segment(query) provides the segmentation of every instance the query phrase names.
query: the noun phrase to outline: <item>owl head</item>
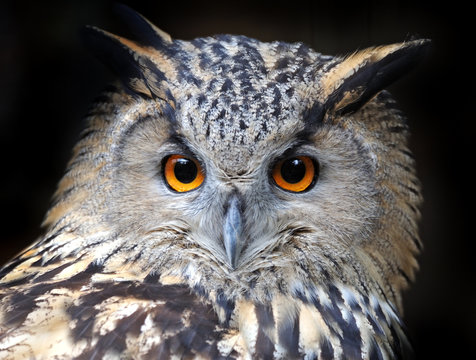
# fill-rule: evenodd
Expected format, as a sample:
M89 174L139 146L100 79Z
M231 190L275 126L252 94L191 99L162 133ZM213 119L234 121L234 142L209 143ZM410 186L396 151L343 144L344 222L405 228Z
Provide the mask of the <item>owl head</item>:
M69 232L72 238L51 246L61 256L88 256L106 272L153 282L160 278L162 283L179 279L200 293L220 295L227 299L247 298L261 303L285 293L309 300L325 287L349 286L364 294L371 292L386 298L399 309L401 305L400 292L414 276L420 245L417 233L421 196L412 155L407 146L408 130L405 120L384 88L410 70L420 59L429 42L420 40L365 49L343 57L324 56L301 43L263 42L243 36L220 35L187 41L175 40L136 13L124 8L121 12L136 40L131 40L91 27L84 31L85 44L121 79L99 98L89 115L89 126L80 139L44 224L48 232L44 244L60 233Z

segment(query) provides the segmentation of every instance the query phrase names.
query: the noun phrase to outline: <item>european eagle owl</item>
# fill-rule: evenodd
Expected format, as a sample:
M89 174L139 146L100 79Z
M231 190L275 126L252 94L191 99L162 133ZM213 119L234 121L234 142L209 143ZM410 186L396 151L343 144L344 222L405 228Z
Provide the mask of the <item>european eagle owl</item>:
M415 66L426 51L428 40L416 40L361 50L344 57L324 56L301 43L263 42L243 36L221 35L187 41L175 40L134 11L122 6L120 12L136 40L130 40L89 26L83 33L86 44L118 77L118 82L98 98L88 115L88 125L75 148L43 224L46 234L4 266L0 273L0 358L5 359L364 359L402 359L411 354L403 328L401 293L413 279L421 246L417 229L421 196L413 157L407 145L408 126L385 88Z

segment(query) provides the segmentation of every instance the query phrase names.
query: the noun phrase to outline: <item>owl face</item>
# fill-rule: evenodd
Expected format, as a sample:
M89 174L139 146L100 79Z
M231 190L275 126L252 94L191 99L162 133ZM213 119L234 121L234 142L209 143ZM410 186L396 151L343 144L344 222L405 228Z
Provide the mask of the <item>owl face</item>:
M255 142L252 150L248 144L233 143L233 138L222 141L231 148L227 152L221 144L212 149L206 137L194 137L181 129L194 123L187 117L175 112L177 129L172 129L168 120L150 117L128 134L121 152L117 175L122 190L117 193L117 207L122 213L137 216L134 223L143 227L142 232L152 231L157 225L181 223L191 243L210 251L216 261L229 272L247 270L263 253L278 258L291 233L302 231L318 234L307 246L324 245L335 247L351 241L356 245L365 238L376 218L375 179L368 175L374 166L370 154L362 152L361 145L351 137L351 130L322 128L306 139L302 134L302 120L294 114L287 119L278 119L293 124L293 128L301 131L292 131L277 141L274 132L263 134L263 140ZM249 137L247 130L234 127L232 138ZM119 215L111 217L118 223L124 218L124 229L130 228L130 219ZM238 165L230 169L230 162ZM170 132L176 132L171 138Z
M405 146L405 125L385 93L375 96L382 87L411 65L421 41L366 50L344 59L320 55L302 44L266 43L240 36L221 36L197 39L190 42L174 40L155 29L154 44L139 44L93 29L88 32L93 50L118 69L128 92L121 95L122 102L116 101L114 111L125 115L109 124L107 150L111 167L105 180L112 190L107 192L107 223L121 241L116 240L121 251L131 251L144 260L142 271L188 278L193 283L221 289L235 297L246 289L247 295L260 299L267 294L269 281L281 283L289 292L336 277L344 284L370 282L383 289L404 286L416 265L412 254L417 252L414 238L404 245L405 251L394 251L396 244L388 243L390 237L402 232L410 215L397 225L386 218L402 202L419 202L394 189L393 181L399 182L392 157L411 170L412 160L405 149L389 150L393 147ZM415 178L412 171L401 176ZM388 132L389 126L399 131Z

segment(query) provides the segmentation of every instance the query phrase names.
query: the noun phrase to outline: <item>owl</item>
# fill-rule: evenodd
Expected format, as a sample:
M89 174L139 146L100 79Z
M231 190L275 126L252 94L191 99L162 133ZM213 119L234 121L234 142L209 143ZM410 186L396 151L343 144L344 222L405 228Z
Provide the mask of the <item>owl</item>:
M82 133L43 223L44 235L0 270L0 359L405 359L412 355L402 321L402 292L414 278L421 246L417 229L422 199L412 154L407 146L409 129L393 98L383 89L415 66L426 52L428 40L417 40L359 50L347 56L324 56L301 43L263 42L243 36L220 35L187 41L176 40L124 5L119 11L135 40L131 40L89 26L83 33L86 45L118 76L117 83L107 88L88 113L88 128Z

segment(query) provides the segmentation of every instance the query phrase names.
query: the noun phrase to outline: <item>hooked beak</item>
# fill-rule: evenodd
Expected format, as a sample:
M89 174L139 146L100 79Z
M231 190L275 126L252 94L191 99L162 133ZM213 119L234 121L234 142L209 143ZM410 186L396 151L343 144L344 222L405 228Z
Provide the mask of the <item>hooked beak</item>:
M242 214L239 197L235 194L229 198L227 204L228 206L226 211L223 228L223 233L224 245L229 263L234 270L236 267L243 243L243 227Z

